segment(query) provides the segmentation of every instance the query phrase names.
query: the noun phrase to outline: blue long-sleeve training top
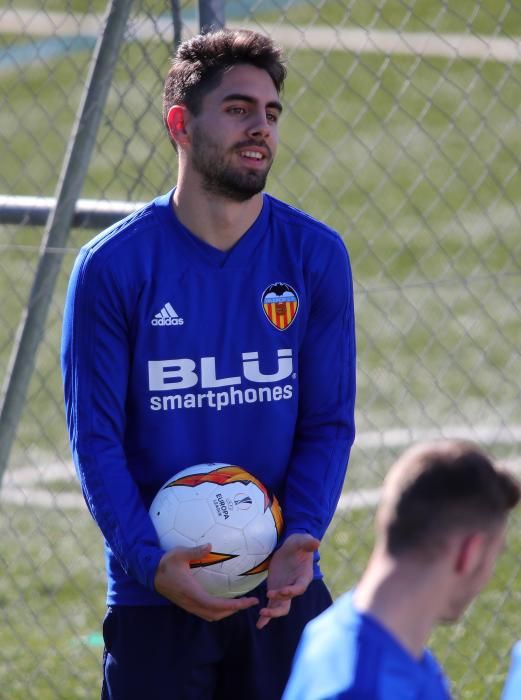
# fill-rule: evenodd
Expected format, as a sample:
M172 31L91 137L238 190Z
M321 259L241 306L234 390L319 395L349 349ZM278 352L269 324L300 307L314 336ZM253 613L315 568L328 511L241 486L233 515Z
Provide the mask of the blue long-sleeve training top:
M354 434L355 344L352 280L347 250L338 234L312 218L266 194L257 220L230 251L219 251L196 237L176 219L169 192L105 231L81 249L71 276L65 308L62 353L66 414L74 461L88 508L104 535L108 581L107 604L160 604L168 602L154 591L153 581L162 552L147 510L158 488L178 470L206 461L237 464L258 477L282 502L286 535L305 531L321 539L331 520L341 491Z

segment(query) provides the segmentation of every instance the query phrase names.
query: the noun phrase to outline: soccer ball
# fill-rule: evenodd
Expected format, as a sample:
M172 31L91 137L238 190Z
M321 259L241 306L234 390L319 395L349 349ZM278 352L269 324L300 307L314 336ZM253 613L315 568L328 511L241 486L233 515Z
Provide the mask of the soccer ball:
M149 513L158 534L161 547L166 550L180 546L191 547L208 543L212 545L211 552L202 558L191 562L194 576L205 590L214 595L225 597L240 596L252 590L267 577L269 561L282 530L283 520L278 501L259 480L240 467L221 463L204 463L178 472L161 487L150 506Z

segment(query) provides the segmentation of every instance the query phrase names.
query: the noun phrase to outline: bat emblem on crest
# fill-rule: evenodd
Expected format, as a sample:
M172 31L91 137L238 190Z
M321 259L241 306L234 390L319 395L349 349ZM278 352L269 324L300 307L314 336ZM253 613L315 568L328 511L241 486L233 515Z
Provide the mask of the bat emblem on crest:
M281 331L285 330L291 325L295 318L299 307L299 301L297 293L289 284L278 282L267 287L262 296L262 304L264 312L269 322L276 328Z

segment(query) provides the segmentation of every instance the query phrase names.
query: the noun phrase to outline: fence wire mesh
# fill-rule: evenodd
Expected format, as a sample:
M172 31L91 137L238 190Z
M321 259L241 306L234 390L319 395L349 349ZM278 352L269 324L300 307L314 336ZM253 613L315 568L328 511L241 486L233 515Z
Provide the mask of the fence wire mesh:
M354 583L367 559L379 484L396 455L414 439L454 435L474 439L515 470L520 467L521 391L521 176L519 171L521 98L521 9L517 0L278 0L227 1L226 24L253 28L271 35L284 47L288 64L279 155L268 185L272 193L326 221L342 234L351 253L354 274L359 358L356 441L340 506L322 548L325 574L335 595ZM74 228L65 249L51 251L62 258L60 275L1 492L0 699L98 698L104 589L101 540L87 513L73 473L65 431L59 365L59 337L66 280L79 247L98 231ZM1 142L0 194L53 197L106 8L105 0L5 0L0 10L0 136ZM195 2L135 1L81 196L98 200L145 201L169 189L175 182L176 161L161 122L161 91L176 37L187 38L198 31ZM452 679L455 698L498 699L512 644L520 635L521 539L518 516L512 523L508 546L491 585L460 624L435 634L434 647ZM7 383L11 356L39 258L44 228L0 222L0 378Z

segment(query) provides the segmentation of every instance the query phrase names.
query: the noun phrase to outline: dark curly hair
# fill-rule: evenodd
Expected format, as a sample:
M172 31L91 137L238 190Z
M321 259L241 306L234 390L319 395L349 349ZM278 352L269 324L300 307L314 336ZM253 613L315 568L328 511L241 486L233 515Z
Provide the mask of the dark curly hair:
M214 32L198 35L186 41L179 46L165 81L163 97L163 118L166 126L166 119L171 106L178 104L184 104L192 114L196 115L200 112L202 101L205 95L219 85L225 71L238 64L249 64L266 71L270 75L278 94L282 90L286 72L281 49L273 43L271 39L259 33L245 29L233 30L224 29Z

